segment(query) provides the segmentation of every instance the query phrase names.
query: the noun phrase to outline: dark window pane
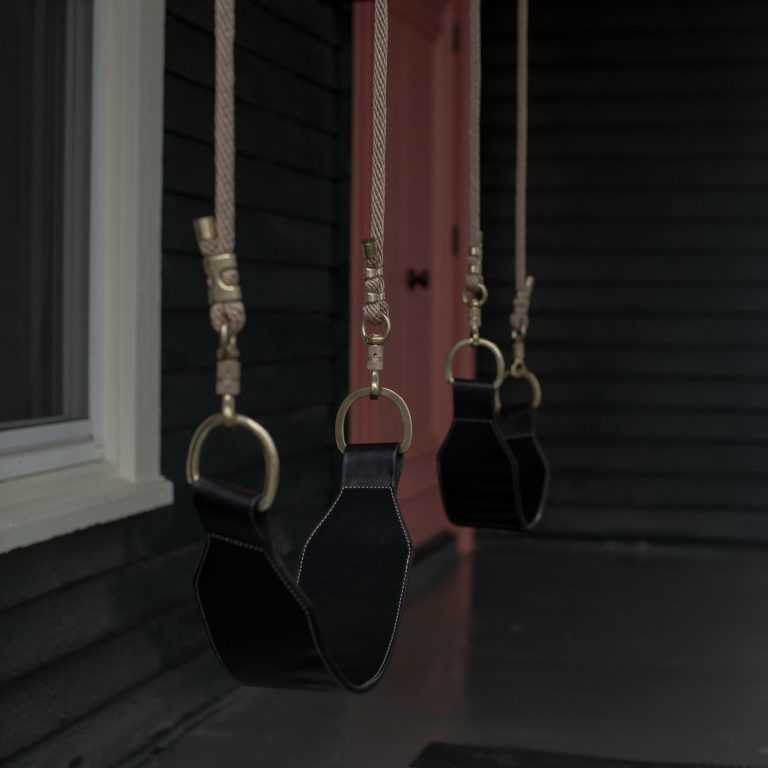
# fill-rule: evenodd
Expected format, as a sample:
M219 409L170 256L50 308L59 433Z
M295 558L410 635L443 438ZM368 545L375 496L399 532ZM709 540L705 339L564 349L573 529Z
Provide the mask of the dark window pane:
M0 262L0 348L6 364L0 381L0 428L87 416L87 299L88 295L87 220L90 101L90 3L83 0L27 0L23 2L0 2L0 103L6 105L0 124L0 203L6 236Z

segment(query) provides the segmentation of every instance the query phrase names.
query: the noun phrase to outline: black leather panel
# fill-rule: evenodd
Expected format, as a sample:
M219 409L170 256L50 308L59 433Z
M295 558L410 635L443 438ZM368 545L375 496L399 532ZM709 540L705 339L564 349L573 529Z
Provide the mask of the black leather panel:
M354 446L346 451L342 490L331 508L305 544L299 571L299 582L316 608L322 637L330 656L354 686L373 685L379 679L388 661L404 599L411 556L411 542L398 508L392 479L403 460L397 453L397 445L392 445L388 455L377 446ZM342 559L337 556L340 549L346 554Z
M194 485L194 501L208 537L194 580L203 618L216 653L227 670L242 684L275 687L329 688L341 686L355 692L367 691L379 681L389 661L401 613L411 561L411 543L394 496L403 463L395 444L348 446L344 456L342 490L332 506L305 543L298 579L293 577L270 545L269 515L257 512L258 494L203 478Z
M537 524L542 514L548 493L550 472L549 466L536 434L536 413L528 404L503 406L497 417L499 430L517 461L520 490L526 529L531 529Z
M454 383L454 420L438 454L438 472L444 507L448 518L456 525L502 529L527 530L536 524L540 516L548 481L548 468L535 435L533 413L529 405L508 408L499 416L494 412L495 390L491 382L457 379Z

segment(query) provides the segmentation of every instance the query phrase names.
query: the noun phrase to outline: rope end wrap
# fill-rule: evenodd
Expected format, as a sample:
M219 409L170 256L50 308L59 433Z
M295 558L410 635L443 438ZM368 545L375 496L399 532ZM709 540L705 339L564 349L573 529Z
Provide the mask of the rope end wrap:
M535 283L535 278L529 274L525 280L523 287L516 290L513 304L514 308L510 318L510 324L512 331L512 339L520 338L524 339L527 334L529 323L529 313L532 294Z
M476 341L479 337L479 332L482 322L482 306L487 302L488 292L482 272L483 250L481 233L478 243L470 247L467 262L467 271L462 292L462 301L468 308L468 323L470 330L470 337Z
M362 253L364 270L365 292L365 302L363 310L365 322L375 325L381 325L386 324L389 313L389 308L385 298L385 284L383 274L383 261L378 239L373 236L362 240Z
M374 236L362 240L362 249L365 286L362 329L362 336L367 345L366 369L371 372L371 398L377 399L381 390L379 377L384 368L384 345L391 332L391 322L389 316L389 309L385 299L385 287L383 275L382 258L378 240ZM385 326L384 333L373 333L368 331L367 324Z
M209 313L212 326L219 335L218 344L215 393L223 398L221 410L226 426L234 426L236 419L235 398L241 392L241 367L237 342L237 335L244 326L246 318L239 278L239 272L235 252L221 252L215 217L209 216L194 220L193 227L203 259L203 264L208 289Z

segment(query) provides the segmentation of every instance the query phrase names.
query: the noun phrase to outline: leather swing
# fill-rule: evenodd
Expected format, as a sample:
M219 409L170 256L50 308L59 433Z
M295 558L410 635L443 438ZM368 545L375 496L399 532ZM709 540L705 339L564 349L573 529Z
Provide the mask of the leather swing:
M488 290L482 275L482 234L480 230L480 0L470 0L470 108L469 112L470 164L469 216L470 244L467 273L461 301L467 306L470 336L456 343L449 352L445 368L446 380L453 386L454 406L453 422L438 454L438 472L443 503L448 518L456 525L528 531L537 524L542 514L549 484L549 467L536 434L536 412L540 405L542 393L538 379L525 363L525 341L529 325L528 314L534 279L526 274L525 223L527 144L527 44L528 0L518 0L516 196L515 221L515 262L516 290L513 313L510 318L514 358L508 369L498 345L480 336L481 309L488 299ZM452 367L456 352L467 346L486 349L492 354L497 368L494 381L454 379ZM529 385L530 397L521 401L511 399L503 385L511 379L523 380Z
M304 543L298 570L293 574L273 547L270 529L273 513L270 509L279 483L279 456L271 436L260 424L236 411L235 398L240 393L240 367L236 337L246 321L234 248L234 0L215 0L216 77L215 104L215 216L196 220L195 229L208 281L212 323L219 336L216 393L222 397L221 411L203 420L191 439L187 461L187 476L205 533L205 544L195 577L195 593L212 646L223 666L243 685L279 687L342 688L358 693L368 691L381 679L390 659L400 619L411 563L411 542L395 496L412 430L408 407L399 395L379 385L383 347L391 328L383 292L382 240L383 234L385 97L386 89L387 2L375 0L374 146L381 156L374 158L372 237L364 242L364 261L367 291L363 327L372 385L352 392L341 404L336 419L336 443L343 456L340 492ZM266 467L263 489L257 492L200 475L202 445L212 430L222 427L247 429L260 443ZM404 439L398 444L346 445L343 422L352 403L365 396L387 398L395 404L404 422ZM381 334L367 329L384 325Z

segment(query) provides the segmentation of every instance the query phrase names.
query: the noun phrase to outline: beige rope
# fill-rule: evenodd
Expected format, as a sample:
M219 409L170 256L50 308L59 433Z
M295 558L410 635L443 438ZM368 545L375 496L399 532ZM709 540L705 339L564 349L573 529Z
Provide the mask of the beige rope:
M465 279L465 286L470 291L476 291L483 282L482 269L481 195L480 180L480 124L481 102L481 21L480 12L481 0L469 0L469 118L468 122L469 144L469 215L468 229L470 250L468 257L468 269Z
M378 248L364 249L364 267L374 270L381 270L383 266L384 244L385 197L386 125L387 52L388 40L388 0L375 0L374 15L373 105L373 137L371 203L371 222L370 237L378 242ZM364 304L364 318L366 322L375 325L383 324L390 313L386 299L382 298ZM365 279L365 292L384 296L385 286L383 275L375 275Z
M235 70L234 53L235 31L235 0L214 0L215 61L214 150L215 186L214 208L215 212L215 233L213 237L199 240L199 247L203 257L235 252ZM245 324L245 309L242 301L214 302L210 308L210 320L217 333L226 322L230 336L238 333ZM226 285L239 285L239 270L232 268L222 273L221 278Z
M516 160L515 187L515 280L516 292L514 302L514 309L510 319L513 330L526 334L528 325L528 314L533 286L533 278L527 276L527 238L526 227L527 205L528 113L528 65L529 61L528 46L529 7L528 0L518 0L517 9L517 71Z

